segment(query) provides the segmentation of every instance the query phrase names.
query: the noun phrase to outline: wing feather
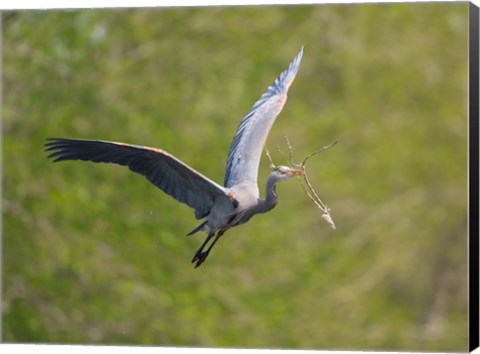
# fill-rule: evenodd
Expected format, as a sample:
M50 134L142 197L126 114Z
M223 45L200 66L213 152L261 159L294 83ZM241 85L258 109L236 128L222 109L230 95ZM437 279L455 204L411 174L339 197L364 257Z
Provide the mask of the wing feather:
M216 198L228 198L223 187L212 181L167 152L160 149L108 141L56 138L50 138L46 145L46 151L51 151L50 158L54 158L54 162L68 160L79 160L96 162L113 163L129 167L129 169L144 176L156 186L177 200L195 209L195 215L198 219L208 215L214 203Z
M227 160L227 164L224 185L229 188L241 182L253 185L257 188L257 182L258 168L263 148L270 130L276 118L281 111L287 99L287 92L297 73L299 68L303 53L303 46L287 69L279 75L279 76L254 105L240 123L232 142Z

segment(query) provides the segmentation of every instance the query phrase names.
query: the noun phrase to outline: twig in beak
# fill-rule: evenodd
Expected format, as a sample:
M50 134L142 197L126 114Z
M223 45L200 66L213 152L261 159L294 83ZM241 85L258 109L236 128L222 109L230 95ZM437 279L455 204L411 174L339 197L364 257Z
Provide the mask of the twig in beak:
M274 164L268 149L269 148L265 147L265 152L270 162L270 166L272 169L275 168L276 165Z
M307 156L303 161L300 166L304 167L307 160L317 154L327 149L332 147L337 144L337 141L334 142L317 150Z
M304 171L303 175L306 186L301 182L302 186L311 200L317 205L322 212L322 218L326 220L333 229L337 229L330 214L330 208L324 204L318 195L313 188L308 178L305 168L305 163L302 163L302 167Z
M287 135L285 134L286 143L288 148L289 156L289 163L291 167L295 167L299 168L300 167L304 167L294 163L293 160L293 150L292 145L291 145Z
M308 197L313 201L322 212L322 218L327 221L330 226L334 229L337 229L330 214L330 208L323 203L318 195L315 191L309 180L307 175L305 166L308 159L321 152L333 146L337 143L336 141L333 143L315 151L304 158L304 159L300 165L293 162L293 149L290 143L287 135L285 135L287 145L289 152L290 159L290 163L292 167L300 168L303 172L303 178L305 183L299 178L301 184Z

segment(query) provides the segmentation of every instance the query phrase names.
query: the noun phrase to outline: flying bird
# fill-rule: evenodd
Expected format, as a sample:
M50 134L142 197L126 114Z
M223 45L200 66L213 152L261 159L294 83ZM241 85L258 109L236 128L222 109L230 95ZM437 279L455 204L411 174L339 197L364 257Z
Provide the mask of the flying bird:
M257 182L258 170L261 154L271 127L285 104L288 90L298 72L303 53L303 46L287 69L281 73L240 122L230 147L226 165L226 172L223 186L211 180L166 151L156 148L110 141L61 138L48 138L45 147L50 153L49 158L54 158L54 162L68 160L78 160L119 164L146 177L149 181L169 195L194 209L196 219L205 219L187 235L191 235L199 231L207 232L206 239L194 254L192 261L196 268L203 263L218 240L230 228L247 222L256 214L268 212L276 206L277 202L276 186L278 182L303 174L304 170L281 166L275 166L266 181L265 199L260 198Z

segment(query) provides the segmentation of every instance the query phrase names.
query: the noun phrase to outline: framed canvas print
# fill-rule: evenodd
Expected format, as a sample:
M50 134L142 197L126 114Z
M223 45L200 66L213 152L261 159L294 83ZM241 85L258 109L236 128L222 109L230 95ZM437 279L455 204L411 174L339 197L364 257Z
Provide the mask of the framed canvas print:
M83 9L9 10L2 11L2 223L2 342L12 344L55 344L169 347L462 352L478 347L478 7L468 2L265 5Z

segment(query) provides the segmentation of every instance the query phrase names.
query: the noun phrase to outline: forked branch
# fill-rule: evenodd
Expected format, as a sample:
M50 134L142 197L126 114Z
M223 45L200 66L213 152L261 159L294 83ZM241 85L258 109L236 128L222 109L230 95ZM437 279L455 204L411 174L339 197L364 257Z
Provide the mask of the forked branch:
M301 164L296 164L293 160L293 149L287 136L285 134L285 137L289 153L290 163L291 167L299 168L303 170L303 180L299 177L300 182L307 195L315 204L321 210L322 214L322 218L327 221L330 226L334 229L337 229L330 214L330 208L324 204L314 189L308 178L306 170L306 162L312 157L329 148L333 146L337 143L336 141L313 152L305 157Z

